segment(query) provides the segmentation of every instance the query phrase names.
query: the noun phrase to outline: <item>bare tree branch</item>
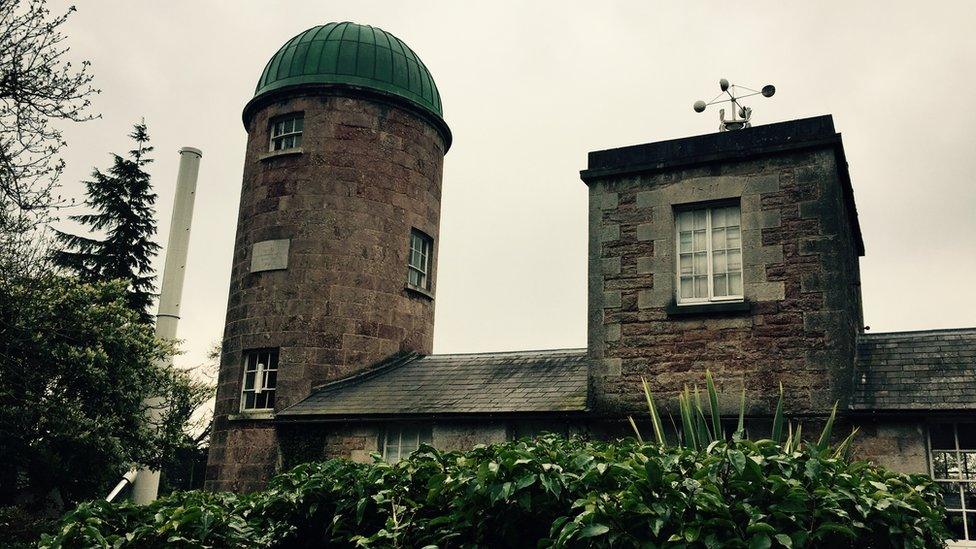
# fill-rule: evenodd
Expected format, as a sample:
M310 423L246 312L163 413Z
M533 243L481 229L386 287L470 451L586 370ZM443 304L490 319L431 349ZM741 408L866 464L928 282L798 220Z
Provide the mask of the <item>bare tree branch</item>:
M76 8L71 7L64 14L52 16L46 5L46 0L0 0L0 232L24 232L47 220L49 209L62 201L56 193L65 164L59 153L66 144L61 131L52 122L83 122L94 118L90 111L92 97L100 91L92 87L88 60L77 67L65 58L70 49L64 45L65 37L60 28Z

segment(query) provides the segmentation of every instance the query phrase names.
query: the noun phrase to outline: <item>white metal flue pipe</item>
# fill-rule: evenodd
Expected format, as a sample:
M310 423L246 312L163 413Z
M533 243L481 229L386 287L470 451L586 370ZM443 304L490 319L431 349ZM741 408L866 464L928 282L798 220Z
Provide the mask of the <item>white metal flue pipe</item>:
M180 158L175 197L160 290L155 330L156 338L164 340L174 340L176 337L185 272L197 180L202 153L198 148L184 147L179 150ZM147 469L139 469L133 484L132 500L138 504L147 504L157 499L159 483L159 471ZM156 421L161 416L163 403L159 399L147 403L151 420ZM171 361L167 360L159 367L172 368Z

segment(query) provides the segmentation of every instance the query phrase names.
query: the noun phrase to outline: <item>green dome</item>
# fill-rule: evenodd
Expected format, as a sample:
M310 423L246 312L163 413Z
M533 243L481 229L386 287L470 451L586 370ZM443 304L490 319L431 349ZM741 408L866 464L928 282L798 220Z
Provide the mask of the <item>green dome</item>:
M342 85L373 90L387 96L395 96L433 115L443 125L441 99L431 74L417 55L401 40L381 29L349 22L340 22L317 26L297 35L280 48L267 64L258 82L252 104L260 97L282 88L310 84Z

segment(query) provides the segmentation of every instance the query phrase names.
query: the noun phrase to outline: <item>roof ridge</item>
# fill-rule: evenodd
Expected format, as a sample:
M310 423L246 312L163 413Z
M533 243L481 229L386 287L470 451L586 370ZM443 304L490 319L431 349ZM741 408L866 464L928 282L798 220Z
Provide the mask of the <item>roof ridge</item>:
M954 328L944 328L920 330L912 330L888 332L866 333L859 334L859 338L869 338L887 336L900 336L921 335L947 333L972 333L976 334L976 327L958 327Z
M572 353L587 352L587 347L580 347L576 348L540 349L505 351L471 352L465 353L434 353L427 355L419 355L421 359L425 358L459 356L477 356L502 355L540 353L563 353L567 354Z
M333 388L336 386L357 383L408 364L423 356L413 352L408 352L404 353L397 353L387 358L372 365L368 368L335 380L311 387L311 394L324 390Z

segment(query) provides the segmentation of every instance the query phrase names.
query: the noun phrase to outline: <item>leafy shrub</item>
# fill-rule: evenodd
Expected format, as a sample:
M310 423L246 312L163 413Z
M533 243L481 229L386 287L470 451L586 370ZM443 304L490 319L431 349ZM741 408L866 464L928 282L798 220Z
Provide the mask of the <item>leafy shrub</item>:
M773 441L715 441L700 449L643 443L630 439L612 443L545 437L480 447L467 452L440 452L428 446L393 466L385 463L361 464L340 460L303 464L273 479L265 491L242 496L196 492L177 493L143 508L128 504L85 503L65 517L56 535L44 537L41 547L225 547L229 546L338 547L471 547L475 546L602 547L940 547L945 534L941 499L928 477L897 474L812 445L791 444L789 449Z

